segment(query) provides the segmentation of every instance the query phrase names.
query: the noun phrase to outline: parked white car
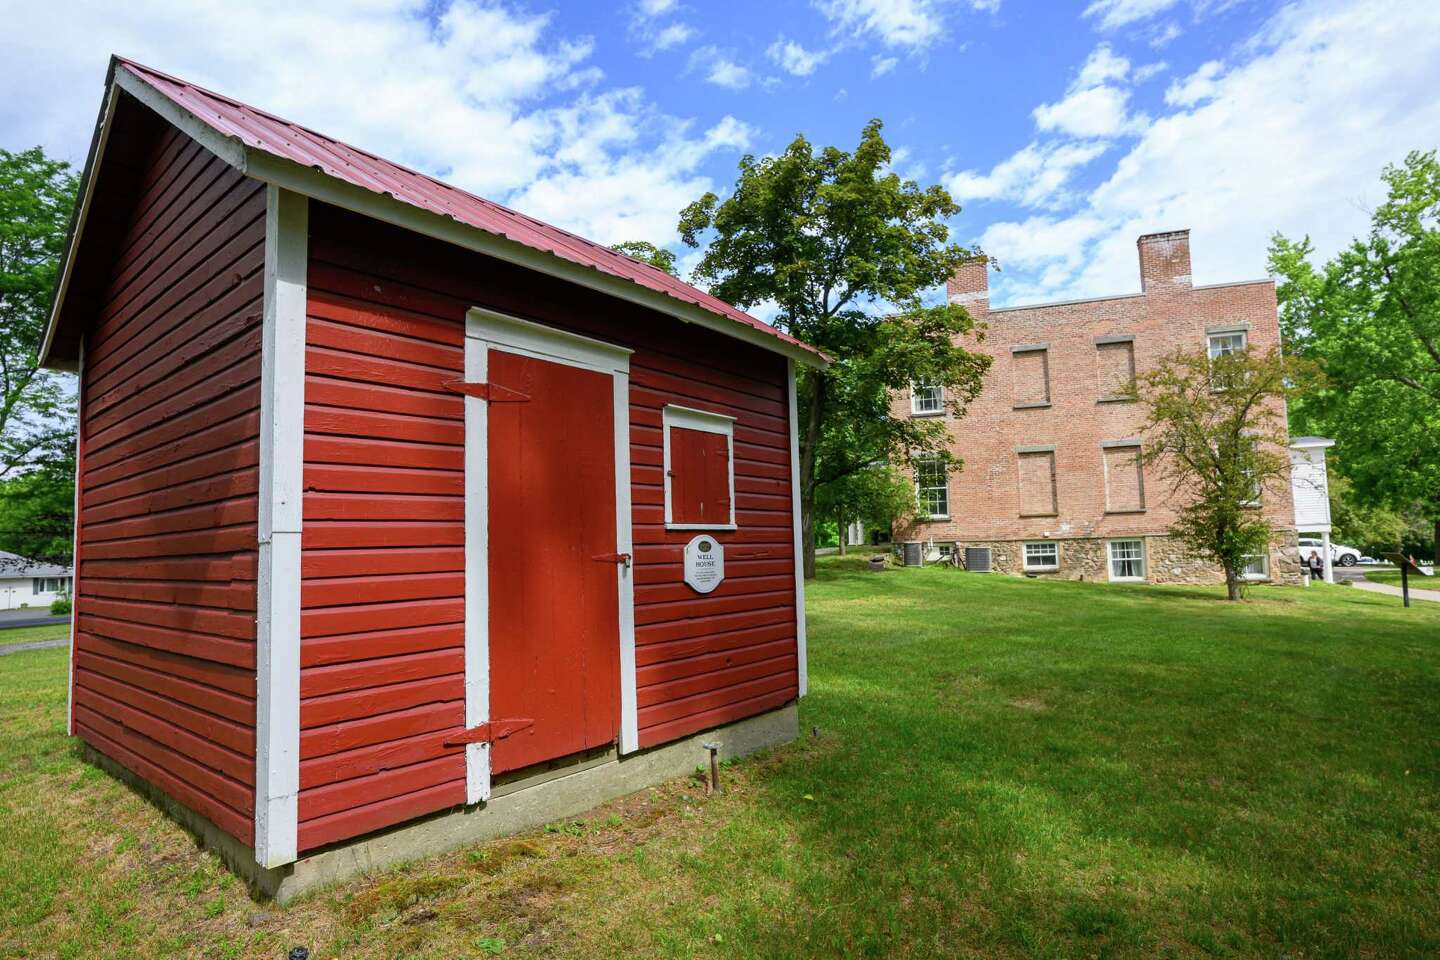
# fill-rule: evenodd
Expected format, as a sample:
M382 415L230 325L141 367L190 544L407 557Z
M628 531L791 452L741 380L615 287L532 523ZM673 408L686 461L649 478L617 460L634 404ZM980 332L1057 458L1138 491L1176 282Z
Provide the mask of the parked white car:
M1363 555L1358 549L1348 546L1332 543L1330 547L1332 564L1348 567L1353 566L1362 561ZM1318 550L1323 548L1323 541L1317 538L1301 537L1298 541L1302 558L1308 558L1311 550Z

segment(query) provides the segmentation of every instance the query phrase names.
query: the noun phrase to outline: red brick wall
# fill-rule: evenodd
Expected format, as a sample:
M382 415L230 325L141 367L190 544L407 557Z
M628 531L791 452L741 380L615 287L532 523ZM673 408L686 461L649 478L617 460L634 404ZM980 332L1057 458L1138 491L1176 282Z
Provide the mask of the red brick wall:
M1144 511L1107 510L1106 459L1114 466L1120 458L1101 444L1140 436L1141 412L1138 402L1105 400L1113 393L1114 371L1124 351L1096 340L1129 336L1136 371L1152 369L1159 357L1179 347L1205 348L1208 327L1248 322L1249 344L1263 352L1280 344L1274 285L1270 280L1191 288L1187 237L1182 233L1146 238L1139 251L1146 293L1040 306L989 310L982 272L962 272L949 284L952 301L963 303L986 328L984 341L970 340L969 347L995 357L981 394L960 421L945 415L954 439L952 451L964 460L963 470L950 474L950 519L919 523L896 532L898 540L979 541L1113 537L1162 534L1176 517L1167 484L1151 466L1143 470ZM1022 482L1021 450L1054 445L1056 516L1028 517L1029 476ZM1012 346L1046 344L1050 405L1032 405L1033 391L1023 388L1036 359L1031 353L1012 353ZM1293 507L1288 486L1268 493L1262 507L1277 529L1293 529ZM891 411L897 416L911 416L908 392L897 396ZM1127 499L1139 496L1133 479L1110 488Z

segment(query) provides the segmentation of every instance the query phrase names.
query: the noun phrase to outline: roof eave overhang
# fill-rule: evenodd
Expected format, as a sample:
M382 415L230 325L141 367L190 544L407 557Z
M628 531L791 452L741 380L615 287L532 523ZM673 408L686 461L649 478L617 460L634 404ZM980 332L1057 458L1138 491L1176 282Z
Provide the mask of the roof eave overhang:
M462 247L640 305L782 355L801 364L822 370L831 364L828 357L682 300L545 252L395 198L351 184L318 170L247 145L238 138L224 135L126 69L117 69L118 62L112 57L105 104L92 146L75 220L62 262L61 275L41 355L41 365L49 365L49 356L86 211L119 90L128 93L242 173L257 180L430 237ZM68 365L54 365L54 369L72 369Z

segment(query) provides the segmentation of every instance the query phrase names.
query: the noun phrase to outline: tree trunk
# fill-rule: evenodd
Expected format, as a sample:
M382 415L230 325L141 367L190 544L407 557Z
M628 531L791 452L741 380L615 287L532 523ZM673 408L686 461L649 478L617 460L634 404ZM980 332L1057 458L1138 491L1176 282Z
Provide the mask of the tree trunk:
M843 515L837 515L838 549L838 555L842 557L846 556L847 550L847 533L846 524Z
M815 578L815 546L813 500L813 493L802 490L802 517L801 528L803 571L804 578L808 580Z
M1224 567L1225 573L1227 592L1227 599L1231 601L1237 601L1242 599L1241 582L1234 567L1227 565Z
M1436 519L1434 523L1433 530L1434 539L1433 546L1433 559L1437 568L1440 568L1440 519Z

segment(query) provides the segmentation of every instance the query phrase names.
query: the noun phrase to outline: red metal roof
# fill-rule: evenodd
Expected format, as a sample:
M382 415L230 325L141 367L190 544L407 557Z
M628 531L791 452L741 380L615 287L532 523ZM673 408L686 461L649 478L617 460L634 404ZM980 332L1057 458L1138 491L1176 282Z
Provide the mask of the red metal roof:
M332 177L575 263L634 283L761 332L822 357L817 349L654 267L593 242L291 122L118 56L118 65L222 135L240 140L247 147L321 171Z

